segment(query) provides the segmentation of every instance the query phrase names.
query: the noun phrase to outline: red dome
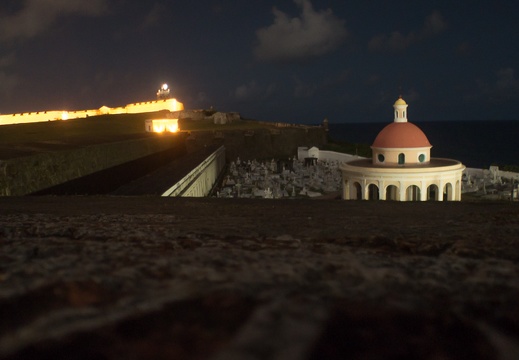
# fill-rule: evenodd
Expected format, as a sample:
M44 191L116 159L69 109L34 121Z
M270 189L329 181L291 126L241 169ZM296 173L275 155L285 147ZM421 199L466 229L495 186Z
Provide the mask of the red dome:
M375 140L372 146L376 148L407 148L428 147L432 147L426 136L420 128L409 122L394 122L389 124L380 131Z

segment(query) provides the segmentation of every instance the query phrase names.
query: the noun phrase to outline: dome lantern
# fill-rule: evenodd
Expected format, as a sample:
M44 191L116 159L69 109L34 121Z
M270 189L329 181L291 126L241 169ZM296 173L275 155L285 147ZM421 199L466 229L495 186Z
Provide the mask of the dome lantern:
M394 108L394 122L407 122L407 107L408 107L407 103L403 100L401 96L399 96L399 97L395 102L393 106Z

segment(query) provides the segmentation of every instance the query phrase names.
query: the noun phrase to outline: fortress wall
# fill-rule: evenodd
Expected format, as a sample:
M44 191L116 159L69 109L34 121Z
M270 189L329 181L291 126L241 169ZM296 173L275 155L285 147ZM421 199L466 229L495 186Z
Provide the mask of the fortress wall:
M163 100L152 101L129 104L126 107L127 113L137 113L154 112L163 110L176 111L183 110L183 104L179 102L175 99L165 99Z
M50 121L58 120L62 120L63 111L40 111L42 112L37 112L14 114L0 115L0 125L19 124Z
M206 118L206 114L202 111L198 110L186 110L178 113L178 118L181 119L185 119L196 120L196 121L200 120L204 120Z
M165 135L165 136L145 138L136 140L96 145L72 150L40 154L32 156L0 161L0 196L15 196L24 195L56 185L149 155L172 147L176 141L185 141L181 137L174 135Z
M0 115L0 125L20 124L29 123L71 119L80 118L105 114L143 113L160 111L162 110L179 111L184 109L183 104L175 99L166 99L136 103L129 104L124 107L111 108L104 106L99 109L70 111L66 110L59 110L32 112L15 114Z

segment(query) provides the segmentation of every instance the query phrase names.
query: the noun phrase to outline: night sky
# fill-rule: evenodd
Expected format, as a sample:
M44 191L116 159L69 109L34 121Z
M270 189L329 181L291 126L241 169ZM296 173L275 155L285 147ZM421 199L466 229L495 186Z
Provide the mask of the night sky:
M519 2L511 0L480 1L288 0L203 0L191 1L145 0L2 0L0 4L0 113L7 113L60 109L92 109L154 99L157 90L164 81L170 85L173 95L189 109L215 108L222 111L236 111L246 118L297 123L319 123L327 116L332 123L392 121L392 104L401 93L409 105L409 121L419 121L519 119Z

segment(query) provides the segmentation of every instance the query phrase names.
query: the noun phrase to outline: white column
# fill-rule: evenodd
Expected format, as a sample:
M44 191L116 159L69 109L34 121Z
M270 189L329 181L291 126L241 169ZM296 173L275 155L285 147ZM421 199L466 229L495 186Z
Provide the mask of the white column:
M402 183L402 181L400 181L399 184L399 192L398 197L399 195L399 201L406 201L406 191L405 187Z
M420 194L420 201L427 201L427 183L423 180L421 181Z
M383 180L379 180L378 185L379 183L379 199L382 200L386 200L385 182Z
M350 200L350 187L349 180L344 180L343 183L343 199L346 200Z

